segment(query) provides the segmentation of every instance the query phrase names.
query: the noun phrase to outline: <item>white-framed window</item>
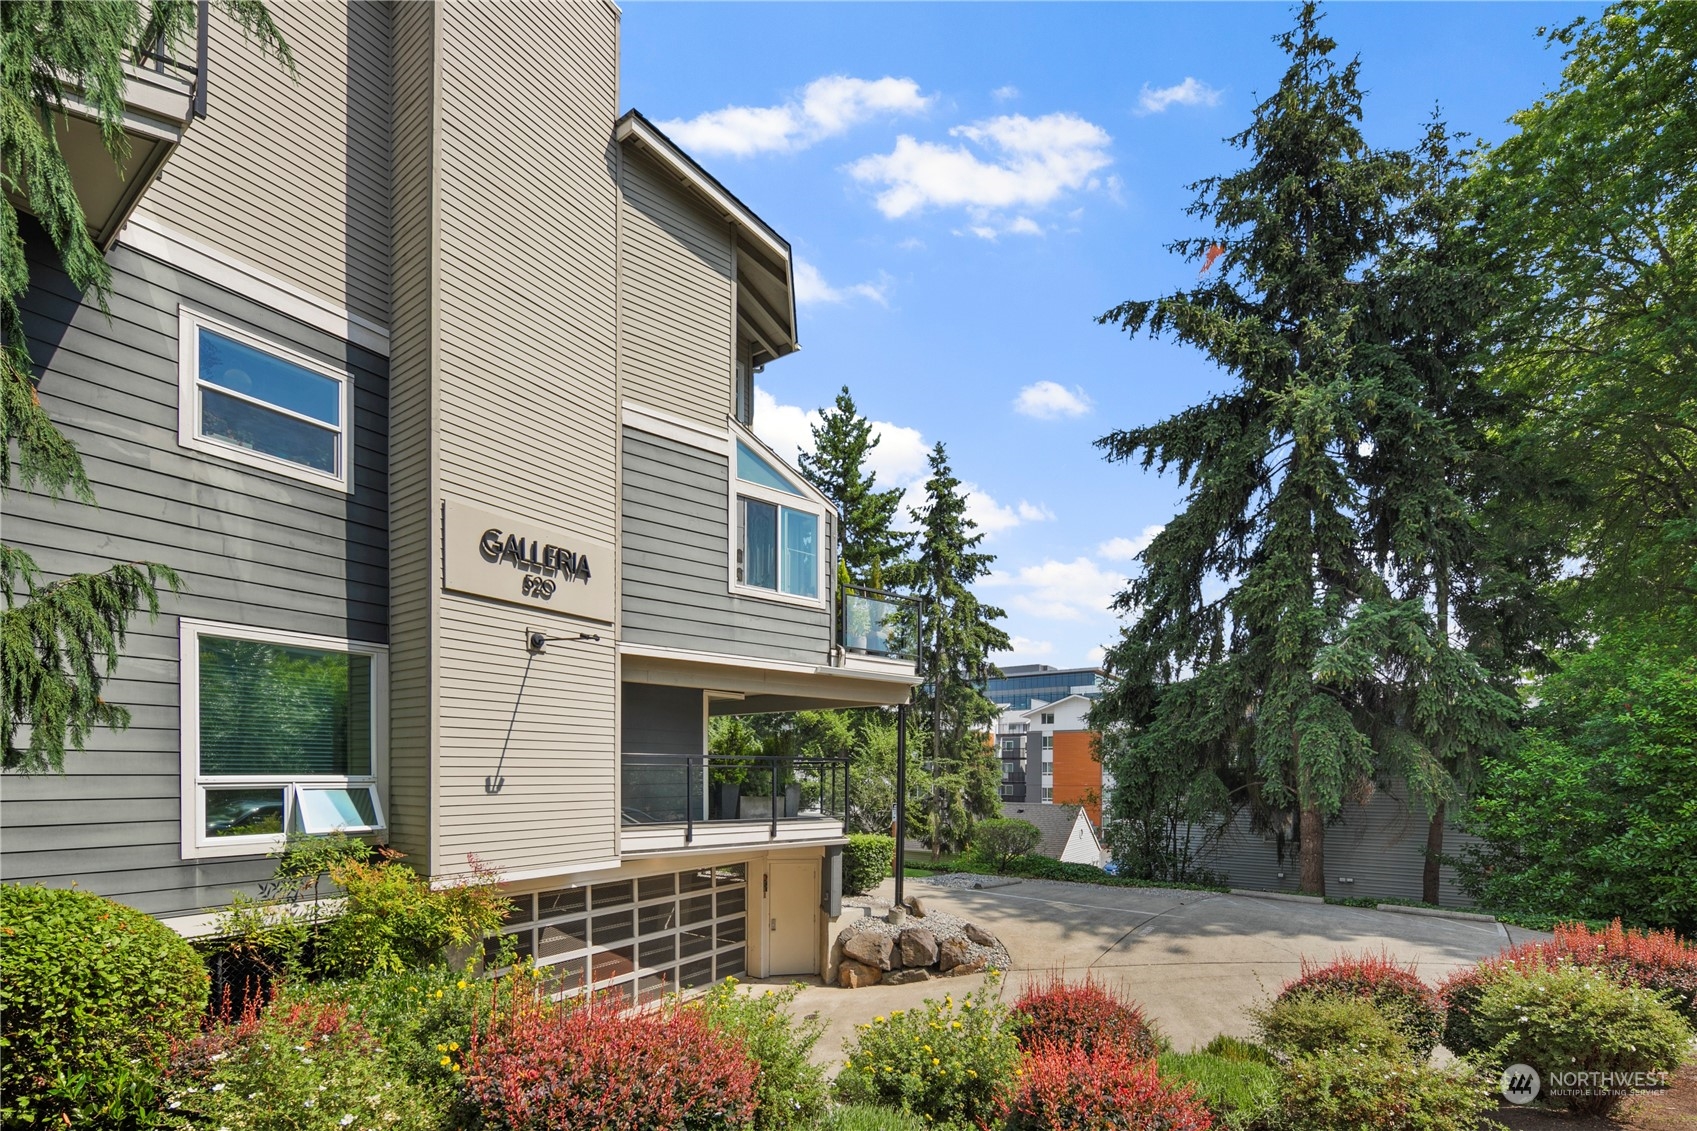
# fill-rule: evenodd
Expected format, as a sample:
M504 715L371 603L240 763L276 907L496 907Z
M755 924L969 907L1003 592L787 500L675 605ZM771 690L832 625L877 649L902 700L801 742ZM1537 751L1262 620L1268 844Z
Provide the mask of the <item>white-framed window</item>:
M1041 773L1046 776L1052 776L1054 771L1054 763L1050 760L1043 760Z
M1044 786L1041 792L1041 799L1043 803L1053 803L1053 791L1052 787Z
M827 605L830 593L827 504L795 475L764 451L758 442L733 429L731 449L731 585L734 592L822 608Z
M1045 751L1052 750L1054 745L1054 736L1051 734L1043 734L1041 742L1041 749Z
M180 727L183 794L182 846L185 857L252 855L272 850L290 831L369 833L386 828L382 795L387 763L387 647L378 644L184 619L180 627Z
M179 308L179 442L186 448L312 483L351 492L352 378L343 370L242 328L212 318L185 306Z
M1053 725L1055 722L1055 717L1054 713L1041 713L1041 725Z

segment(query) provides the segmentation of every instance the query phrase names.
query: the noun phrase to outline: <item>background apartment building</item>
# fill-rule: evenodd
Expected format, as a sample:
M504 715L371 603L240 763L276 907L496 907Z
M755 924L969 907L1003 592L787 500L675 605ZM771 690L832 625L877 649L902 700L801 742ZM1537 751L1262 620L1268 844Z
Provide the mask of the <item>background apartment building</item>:
M1105 777L1095 749L1096 735L1088 726L1088 712L1099 695L1105 672L1097 668L1058 669L1044 664L1006 667L1001 676L988 681L985 694L1002 709L996 723L994 739L1002 764L1001 796L1004 802L1082 806L1097 829L1101 828L1103 804L1112 780Z
M757 766L730 792L707 761L711 715L902 702L918 677L877 631L890 608L834 586L835 516L827 501L751 434L752 372L798 347L790 245L637 113L618 113L618 11L611 5L273 4L298 65L292 80L214 13L206 58L182 67L181 100L161 115L151 80L132 84L133 128L154 173L117 184L92 161L73 166L88 209L110 212L111 317L71 291L39 230L27 231L34 285L25 311L44 404L83 452L100 509L11 495L6 534L54 576L137 558L174 565L186 583L154 622L138 619L107 695L134 713L128 731L97 733L61 776L6 777L0 811L6 879L80 886L151 912L188 934L206 932L233 891L257 891L285 831L347 830L388 842L433 877L464 873L473 855L500 870L515 898L510 927L521 950L564 977L646 994L732 975L822 972L846 789L845 761Z

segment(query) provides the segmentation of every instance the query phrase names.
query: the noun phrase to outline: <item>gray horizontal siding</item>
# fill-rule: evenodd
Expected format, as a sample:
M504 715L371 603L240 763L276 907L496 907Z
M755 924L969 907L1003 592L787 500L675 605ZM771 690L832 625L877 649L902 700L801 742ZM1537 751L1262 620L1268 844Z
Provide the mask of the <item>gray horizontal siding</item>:
M731 528L728 510L729 473L725 457L633 429L625 429L622 526L622 630L626 642L766 659L826 663L834 636L830 612L730 593L728 579ZM823 544L834 544L828 515Z
M25 303L26 326L47 412L80 449L98 503L94 508L15 492L5 501L5 541L32 554L48 580L124 560L163 561L183 575L183 592L164 596L159 618L136 617L106 698L131 710L129 729L93 733L86 753L69 755L65 775L5 776L0 802L0 867L6 879L78 886L164 916L224 905L233 889L251 890L272 871L264 857L185 862L180 847L178 617L379 642L387 640L387 377L384 359L123 246L113 248L110 317L80 301L32 227L29 248L34 286ZM177 433L177 325L182 303L348 370L354 377L354 494L350 495L179 447Z
M1331 896L1418 900L1421 896L1427 821L1423 807L1406 799L1406 789L1400 785L1375 792L1365 805L1347 803L1339 817L1327 825L1324 848L1326 891ZM1300 885L1300 868L1294 843L1287 843L1281 861L1275 836L1251 831L1247 814L1239 814L1220 841L1202 856L1203 866L1225 874L1232 886L1260 890L1296 892ZM1457 885L1452 868L1446 865L1440 869L1440 899L1445 906L1468 906L1472 903ZM1478 843L1477 839L1455 828L1452 817L1445 830L1445 855L1457 855L1464 846Z

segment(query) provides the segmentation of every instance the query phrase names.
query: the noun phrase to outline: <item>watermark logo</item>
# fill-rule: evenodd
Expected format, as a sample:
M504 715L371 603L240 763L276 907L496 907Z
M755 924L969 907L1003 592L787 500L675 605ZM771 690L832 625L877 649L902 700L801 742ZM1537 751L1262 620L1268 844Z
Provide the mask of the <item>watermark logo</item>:
M1503 1071L1499 1085L1500 1092L1508 1102L1516 1104L1527 1104L1536 1099L1541 1089L1541 1080L1538 1072L1527 1064L1518 1063L1509 1066Z

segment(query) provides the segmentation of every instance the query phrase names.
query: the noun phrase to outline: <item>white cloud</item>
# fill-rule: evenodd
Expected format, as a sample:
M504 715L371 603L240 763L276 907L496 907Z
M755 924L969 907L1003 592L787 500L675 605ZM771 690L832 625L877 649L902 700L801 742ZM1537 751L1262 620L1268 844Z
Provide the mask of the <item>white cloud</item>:
M1098 554L1107 559L1117 561L1130 561L1143 551L1164 528L1164 524L1152 524L1147 526L1134 538L1117 537L1103 543L1098 548Z
M918 429L873 420L873 434L880 440L869 456L869 468L876 476L880 486L906 486L924 477L929 448ZM813 448L811 428L822 423L821 412L779 403L766 389L757 386L755 393L755 432L762 440L793 464L801 451L811 452Z
M908 135L899 136L891 153L866 156L847 167L851 177L876 189L875 204L885 217L896 220L931 207L964 209L973 222L966 230L987 239L1000 234L1039 234L1042 228L1027 215L1004 219L1005 213L1048 206L1064 193L1101 187L1095 174L1113 162L1108 150L1112 138L1100 127L1071 113L1055 113L1036 118L1012 114L952 128L950 134L970 144L951 145L920 141Z
M1222 92L1188 75L1182 82L1169 87L1153 88L1146 84L1142 87L1139 100L1139 107L1142 114L1162 113L1172 105L1200 106L1215 106L1221 100Z
M1010 591L1005 603L1013 611L1045 620L1084 621L1106 617L1114 597L1123 586L1124 579L1115 573L1101 568L1088 557L1081 556L1069 562L1048 559L1037 565L1024 567L1011 574L996 573L985 579L985 585Z
M828 304L841 304L854 297L862 297L887 308L888 279L882 276L879 283L866 282L840 287L831 286L812 263L797 257L794 261L796 300L799 305Z
M1052 380L1042 380L1021 389L1014 403L1015 410L1022 415L1042 420L1052 420L1064 417L1080 417L1088 414L1094 405L1092 399L1078 386L1069 389Z
M1104 646L1100 645L1096 645L1087 650L1086 655L1086 664L1092 666L1099 666L1105 658L1106 650Z
M932 103L912 79L887 77L869 81L836 74L818 79L804 88L798 97L782 105L767 107L731 106L703 113L691 119L674 119L659 123L659 128L694 154L743 157L766 152L795 152L877 116L920 113Z
M1020 91L1016 86L1009 84L997 88L991 92L992 97L998 101L1006 101L1019 97Z
M996 655L1003 658L1000 662L1004 665L1015 662L1027 662L1051 656L1056 652L1053 642L1046 640L1035 640L1016 635L1011 637L1009 649Z
M966 502L965 513L987 537L992 537L1025 523L1055 520L1055 516L1047 506L1022 500L1012 505L1001 504L976 484L962 481L960 488Z

